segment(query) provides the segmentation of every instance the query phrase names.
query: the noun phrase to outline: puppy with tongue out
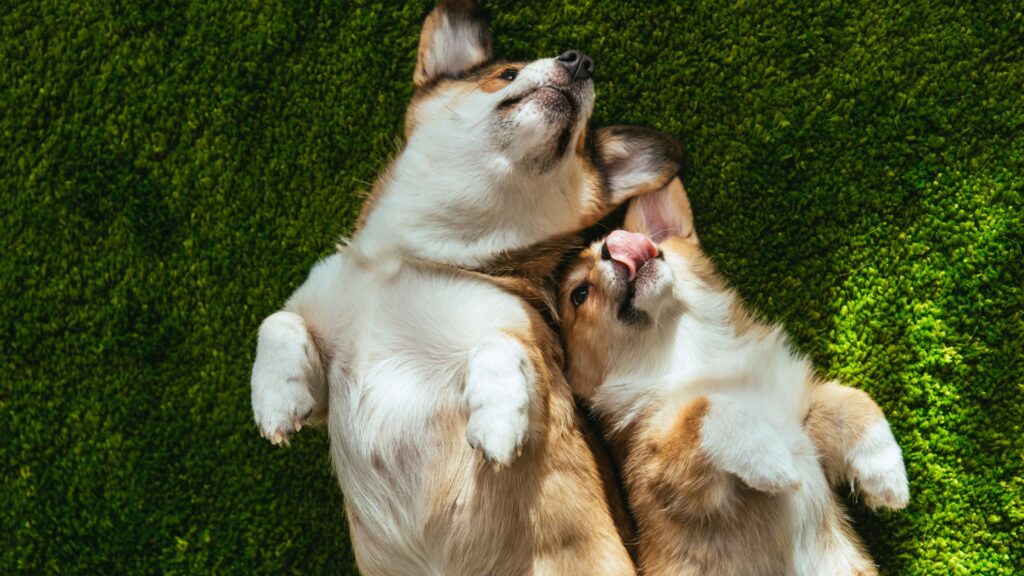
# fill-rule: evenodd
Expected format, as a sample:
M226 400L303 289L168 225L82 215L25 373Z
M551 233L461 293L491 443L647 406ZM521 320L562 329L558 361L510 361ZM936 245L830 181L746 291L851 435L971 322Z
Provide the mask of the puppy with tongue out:
M621 230L616 230L607 237L602 249L602 257L623 264L628 271L628 280L633 281L636 277L638 270L645 266L650 259L659 256L660 252L646 236Z
M646 576L690 574L710 575L875 574L875 569L830 486L857 487L868 506L899 509L908 502L908 485L900 450L878 405L864 392L818 379L809 361L793 352L782 329L755 321L701 253L685 191L678 179L663 189L631 201L624 230L617 230L582 252L563 280L558 304L567 353L567 376L575 392L589 402L604 423L620 465L630 507L637 521L639 569Z
M622 286L621 302L618 310L619 320L631 323L650 322L650 315L633 305L636 298L649 299L650 293L657 285L659 276L657 265L649 265L653 259L662 257L660 251L646 236L622 230L616 230L607 237L601 248L601 259L618 264L609 268L615 279L610 284L609 289L617 293L616 285Z

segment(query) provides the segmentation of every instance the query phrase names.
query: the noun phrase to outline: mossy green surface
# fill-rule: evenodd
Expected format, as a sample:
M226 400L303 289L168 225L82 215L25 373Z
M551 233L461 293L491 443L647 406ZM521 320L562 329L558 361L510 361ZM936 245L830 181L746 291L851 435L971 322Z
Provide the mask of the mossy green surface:
M274 448L260 438L250 415L248 379L259 322L281 304L338 235L351 228L368 185L397 147L420 24L430 4L52 1L12 3L0 15L0 188L3 200L0 261L0 574L355 574L324 431L301 432L290 449ZM1024 4L1008 2L956 7L943 2L693 3L558 2L484 3L493 18L498 55L526 59L580 47L597 61L597 123L638 123L675 133L690 151L686 179L702 240L728 277L764 316L783 322L824 373L871 392L886 411L906 455L913 500L906 512L874 514L854 505L856 523L885 574L1019 574L1024 572L1024 215Z

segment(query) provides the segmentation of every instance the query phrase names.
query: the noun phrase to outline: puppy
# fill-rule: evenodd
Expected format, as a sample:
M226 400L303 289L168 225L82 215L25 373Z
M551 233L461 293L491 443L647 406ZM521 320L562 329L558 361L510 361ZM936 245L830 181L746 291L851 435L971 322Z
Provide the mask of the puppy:
M333 463L345 498L351 537L361 573L372 575L631 574L635 572L613 520L593 454L587 447L563 373L560 343L541 314L549 297L542 281L557 263L560 245L629 197L664 186L679 168L679 145L657 132L625 127L586 131L594 100L591 59L577 51L526 63L491 61L491 37L478 9L468 1L443 2L429 15L422 30L414 78L416 89L406 117L406 145L376 182L351 241L317 265L283 308L261 324L251 384L254 415L262 434L277 445L306 424L327 421Z
M690 574L699 575L874 574L876 570L850 525L842 505L828 485L858 486L868 506L899 509L908 503L909 491L901 452L879 407L863 392L817 378L809 360L793 352L781 327L765 325L753 319L700 250L686 194L678 178L663 190L632 200L624 227L585 249L565 276L560 299L570 385L588 399L605 424L622 465L628 502L637 520L639 569L648 576Z

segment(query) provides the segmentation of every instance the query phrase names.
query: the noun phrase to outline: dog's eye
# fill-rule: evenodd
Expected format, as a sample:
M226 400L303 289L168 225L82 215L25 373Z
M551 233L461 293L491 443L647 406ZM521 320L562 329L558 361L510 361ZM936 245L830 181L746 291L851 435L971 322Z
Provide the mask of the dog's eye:
M504 80L510 82L515 80L519 72L514 68L507 68L502 71L499 77Z
M574 307L578 307L585 302L589 294L589 284L584 284L571 291L570 298Z

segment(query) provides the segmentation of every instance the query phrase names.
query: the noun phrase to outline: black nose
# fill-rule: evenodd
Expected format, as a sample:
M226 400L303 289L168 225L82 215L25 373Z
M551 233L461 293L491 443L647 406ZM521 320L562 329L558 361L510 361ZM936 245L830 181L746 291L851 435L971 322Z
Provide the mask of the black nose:
M584 80L591 78L594 68L593 60L589 56L578 50L568 50L556 58L569 72L573 80Z
M611 260L610 251L608 247L607 242L603 243L600 256L602 260Z

